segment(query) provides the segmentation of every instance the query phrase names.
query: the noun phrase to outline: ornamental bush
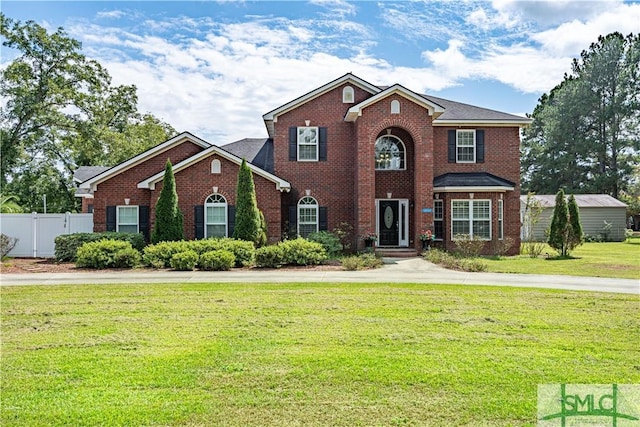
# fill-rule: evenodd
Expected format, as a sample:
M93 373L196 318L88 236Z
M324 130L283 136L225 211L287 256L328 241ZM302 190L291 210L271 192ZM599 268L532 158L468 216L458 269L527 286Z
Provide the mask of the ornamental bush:
M136 266L140 263L141 259L140 253L128 242L113 240L103 240L99 241L86 243L78 249L77 254L76 266L80 268L93 268L97 269L114 268L131 268Z
M188 250L174 254L171 258L170 264L173 269L181 271L192 271L195 267L199 260L199 255L195 251L191 250Z
M256 250L255 259L255 263L257 267L264 268L279 268L285 263L284 258L284 252L283 248L279 245L271 245L262 247Z
M282 242L278 244L284 250L284 263L290 265L316 265L321 263L327 259L327 252L321 244L316 242L312 242L301 237L299 238Z
M102 233L76 233L57 236L54 241L55 245L54 255L57 262L72 262L76 261L77 250L86 243L104 240L116 240L125 241L131 243L132 247L141 252L145 246L144 236L140 233L100 232Z
M326 231L312 232L307 238L309 241L320 243L324 248L329 258L333 258L337 256L342 251L343 247L340 241L340 238L334 234Z
M383 265L383 261L374 254L372 253L361 253L363 254L349 256L342 259L342 268L349 271L378 268Z
M484 247L485 241L480 238L476 236L471 236L468 234L456 234L453 239L453 241L456 247L456 251L463 257L469 258L473 258L478 257L480 253Z
M201 254L199 260L198 265L200 269L210 271L225 271L229 270L235 266L235 257L232 252L225 250L215 250Z
M172 242L166 241L150 245L144 248L143 261L145 265L155 268L167 268L171 267L171 260L173 256L178 253L183 252L189 249L188 242L182 241Z

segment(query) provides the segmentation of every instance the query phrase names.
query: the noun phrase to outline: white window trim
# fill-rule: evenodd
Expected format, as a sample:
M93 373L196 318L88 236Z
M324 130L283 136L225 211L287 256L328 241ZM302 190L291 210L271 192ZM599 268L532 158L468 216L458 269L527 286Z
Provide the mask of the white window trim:
M504 237L504 205L503 200L498 200L498 239L503 241Z
M297 208L297 235L299 236L301 235L300 230L300 226L303 225L301 218L301 209L315 209L315 232L319 232L319 206L317 201L314 197L308 196L304 196L298 201ZM305 199L309 199L314 201L316 203L302 203ZM305 222L304 225L310 225L314 223L309 222Z
M211 162L211 173L214 174L221 174L221 161L218 159L213 159Z
M350 104L355 102L354 100L355 96L353 87L349 86L347 86L343 88L342 97L342 102L344 103L348 103Z
M383 172L388 171L405 171L407 166L407 152L406 147L403 141L399 138L394 135L384 135L376 139L374 146L374 156L375 154L375 147L380 139L387 137L391 138L396 140L397 145L401 146L402 150L402 161L403 167L395 169L379 168L377 166L377 159L374 158L374 169L376 172L381 171Z
M444 204L442 199L434 199L434 203L433 214L434 223L438 222L442 223L443 236L445 234L444 225ZM439 204L440 206L441 215L440 217L436 216L436 211L437 213L436 205ZM437 240L441 240L444 236L441 238L436 237ZM435 233L435 228L434 230L434 235Z
M301 126L296 128L297 136L297 161L302 162L317 162L319 159L319 127L309 126ZM316 138L314 144L310 143L302 142L300 140L300 129L316 129ZM301 159L300 157L301 149L300 151L301 146L315 146L315 158L311 159Z
M208 236L208 225L222 225L222 223L209 223L207 220L207 207L217 207L224 206L224 227L225 225L224 237L228 237L228 203L225 197L219 194L212 194L205 199L204 210L204 238L215 237L219 236ZM217 196L221 197L224 201L224 203L218 202L207 202L212 196Z
M451 239L454 240L454 234L453 229L454 221L463 221L459 219L454 220L453 214L455 213L453 208L454 202L463 202L468 203L469 209L469 216L468 220L469 224L469 233L472 238L474 236L473 229L473 223L474 219L473 214L473 207L474 203L479 202L488 202L489 206L489 218L487 219L482 218L483 221L488 221L489 225L489 238L482 238L482 240L491 241L493 232L492 227L492 204L490 199L455 199L451 201L451 224L450 231Z
M456 159L456 163L462 163L471 164L476 163L477 155L477 148L476 129L456 129L456 145L455 149ZM458 149L461 147L471 147L469 146L460 146L458 142L459 140L459 133L473 132L473 160L460 160L458 156Z
M135 215L136 221L135 223L136 227L136 233L140 232L139 231L139 207L136 205L120 205L116 206L116 231L120 233L120 227L121 225L125 226L129 226L134 225L133 223L129 223L121 224L120 221L120 208L135 208L136 212L136 217Z

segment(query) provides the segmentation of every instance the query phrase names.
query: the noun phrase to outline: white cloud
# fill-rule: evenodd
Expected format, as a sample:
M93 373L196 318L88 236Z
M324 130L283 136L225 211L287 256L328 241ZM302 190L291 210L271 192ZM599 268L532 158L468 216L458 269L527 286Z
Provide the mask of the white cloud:
M118 19L127 14L123 11L121 10L113 10L109 11L97 12L97 18L114 19Z

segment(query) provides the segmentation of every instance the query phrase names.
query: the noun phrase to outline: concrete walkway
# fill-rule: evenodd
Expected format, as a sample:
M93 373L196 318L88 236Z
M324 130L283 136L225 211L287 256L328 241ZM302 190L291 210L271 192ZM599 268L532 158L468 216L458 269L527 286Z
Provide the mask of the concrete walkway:
M381 269L358 271L344 271L276 270L234 270L226 272L207 272L197 271L189 272L167 271L110 271L86 273L43 273L21 274L0 274L0 286L34 285L140 283L205 283L209 282L242 283L320 282L329 283L421 283L526 287L584 291L623 293L640 295L640 280L599 278L553 275L505 274L499 273L471 273L448 270L417 257L405 259L384 258L385 264Z

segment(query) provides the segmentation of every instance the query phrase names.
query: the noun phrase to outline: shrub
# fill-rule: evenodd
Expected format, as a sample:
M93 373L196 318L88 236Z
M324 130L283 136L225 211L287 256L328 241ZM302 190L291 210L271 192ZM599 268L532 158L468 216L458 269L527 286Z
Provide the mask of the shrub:
M3 259L15 246L18 241L18 239L13 237L10 237L4 234L0 234L0 259Z
M328 257L333 258L335 257L342 251L343 247L338 236L332 233L325 231L318 231L310 234L307 238L310 241L320 243L324 248L327 253Z
M423 255L426 260L439 265L445 268L464 271L477 272L486 271L487 267L479 258L460 258L441 250L433 249L426 252Z
M371 253L364 253L362 254L349 256L342 259L342 269L351 271L356 270L379 268L383 265L382 260Z
M206 252L200 256L198 265L200 269L211 271L225 271L231 269L235 264L235 257L233 253L227 250L216 250L212 251Z
M177 190L176 189L175 178L170 160L167 158L163 180L163 186L156 204L155 211L155 221L151 236L151 242L156 243L167 241L180 241L184 239L184 221L183 214L179 207Z
M463 257L471 258L479 256L480 253L485 245L485 241L476 236L471 236L468 234L458 234L454 236L453 241L456 247L456 251Z
M155 268L167 268L171 267L171 260L174 255L189 249L188 242L180 241L174 242L166 241L144 247L143 260L145 265Z
M278 268L282 266L285 262L284 257L284 250L281 245L271 245L262 247L256 250L255 259L256 266L262 268Z
M131 268L136 266L140 263L141 259L140 253L128 242L113 240L103 240L99 241L86 243L78 249L77 254L76 266L82 268L93 268L97 269L114 268Z
M55 245L54 255L57 262L72 262L76 261L77 251L83 244L103 240L116 240L128 242L138 251L142 251L145 246L144 236L140 233L101 232L103 233L76 233L57 236L54 241Z
M254 264L256 250L253 242L228 238L219 239L222 244L221 248L229 251L233 253L235 257L235 265L238 267L246 267Z
M299 238L278 243L284 251L284 258L285 264L296 265L316 265L321 263L327 259L327 253L323 246L319 243L309 241L300 237Z
M191 250L187 250L185 251L176 253L171 257L170 264L173 269L183 271L192 271L195 267L199 260L199 256L195 251Z
M511 237L506 237L501 240L493 240L493 247L494 245L493 251L494 255L500 257L505 256L514 245L514 239Z

